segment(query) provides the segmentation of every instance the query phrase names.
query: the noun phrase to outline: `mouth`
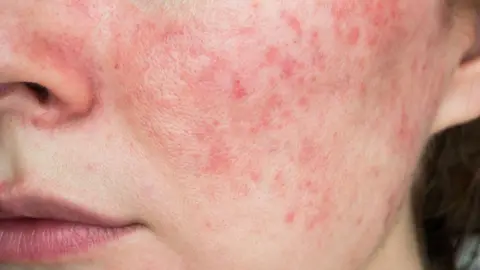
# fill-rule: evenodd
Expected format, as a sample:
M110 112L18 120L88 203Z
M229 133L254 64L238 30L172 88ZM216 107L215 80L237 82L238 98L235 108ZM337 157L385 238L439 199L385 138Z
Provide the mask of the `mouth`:
M133 232L137 229L138 225L96 213L62 199L36 196L18 196L6 199L0 198L0 263L29 263L52 262L68 257L85 253L92 249L116 240Z

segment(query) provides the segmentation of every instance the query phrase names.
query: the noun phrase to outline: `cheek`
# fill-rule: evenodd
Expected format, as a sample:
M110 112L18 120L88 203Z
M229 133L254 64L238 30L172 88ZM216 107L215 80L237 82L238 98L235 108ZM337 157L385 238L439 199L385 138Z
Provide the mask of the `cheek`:
M408 18L397 5L400 1L361 5L356 1L335 1L330 5L314 3L310 8L287 7L281 4L264 7L258 1L236 8L234 17L226 4L208 8L216 11L198 11L196 16L180 17L173 12L154 17L156 23L129 9L118 10L119 17L110 21L111 43L108 50L112 56L109 62L119 93L112 94L118 113L124 116L131 130L153 156L171 167L172 181L209 201L253 198L259 192L266 192L285 206L281 215L284 223L289 224L299 220L298 209L302 209L303 227L309 230L326 221L336 219L337 212L359 198L359 190L374 188L388 192L376 194L378 201L391 200L391 209L401 198L389 199L389 194L398 187L398 180L391 184L378 182L381 177L391 177L391 173L404 174L405 158L420 147L414 138L419 132L419 124L413 123L405 107L412 93L404 91L406 85L401 75L411 73L410 62L427 63L420 45L415 53L398 56L406 65L383 72L389 63L397 66L395 48L406 45L407 36L415 38L406 20L419 20L421 16ZM396 159L400 165L392 169L383 167L383 159ZM417 104L414 111L427 104ZM130 18L127 25L121 18ZM338 179L352 179L344 183ZM385 79L371 76L384 75ZM410 85L418 90L419 84ZM339 203L338 198L348 198Z
M328 122L325 116L335 112L324 110L326 104L340 103L338 93L350 90L348 81L326 79L323 73L331 73L328 63L328 57L323 50L315 50L311 45L313 36L320 34L309 27L302 26L298 17L279 9L281 20L262 18L258 15L240 22L219 18L211 20L227 22L220 27L204 23L195 23L196 18L186 23L163 16L165 24L152 24L147 21L142 21L132 29L133 35L115 35L112 64L119 74L140 74L132 80L122 80L123 88L128 91L118 99L119 105L133 123L142 125L136 131L152 149L161 150L163 155L179 169L184 169L198 176L206 175L233 182L239 177L248 177L255 181L265 178L262 171L266 162L275 164L279 167L298 160L307 161L318 146L316 140L299 143L307 134L301 134L300 130L311 136L313 131L325 129ZM125 52L137 52L136 46L141 46L147 55L138 55L138 62ZM337 94L327 92L324 88L339 87ZM247 5L242 12L260 12ZM113 33L118 29L125 29L125 25L112 25ZM224 10L215 14L220 17L229 15ZM323 137L324 141L334 140L333 136ZM268 178L280 173L275 170ZM267 160L272 156L279 160Z

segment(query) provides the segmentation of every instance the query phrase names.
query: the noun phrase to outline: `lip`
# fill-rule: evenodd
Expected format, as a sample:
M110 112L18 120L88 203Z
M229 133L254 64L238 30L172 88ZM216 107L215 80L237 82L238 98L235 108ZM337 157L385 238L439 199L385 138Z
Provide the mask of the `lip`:
M109 217L95 213L65 200L35 196L18 196L13 198L5 199L0 198L0 263L51 262L86 252L96 247L116 240L132 232L137 228L136 224L128 223L122 220Z

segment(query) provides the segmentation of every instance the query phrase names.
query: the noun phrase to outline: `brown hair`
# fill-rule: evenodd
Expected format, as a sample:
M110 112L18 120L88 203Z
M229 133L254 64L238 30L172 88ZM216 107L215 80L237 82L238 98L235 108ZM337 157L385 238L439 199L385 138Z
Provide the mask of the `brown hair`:
M423 242L426 264L435 270L455 270L455 258L458 254L460 248L470 235L480 233L480 118L467 124L451 128L432 138L425 152L423 163L423 173L414 190L415 194L413 204L416 214L417 231L421 242Z
M415 211L418 236L423 244L426 264L430 269L439 270L455 270L455 259L460 248L470 234L480 233L480 119L470 123L449 129L432 138L425 152L423 163L423 173L415 189L413 205Z

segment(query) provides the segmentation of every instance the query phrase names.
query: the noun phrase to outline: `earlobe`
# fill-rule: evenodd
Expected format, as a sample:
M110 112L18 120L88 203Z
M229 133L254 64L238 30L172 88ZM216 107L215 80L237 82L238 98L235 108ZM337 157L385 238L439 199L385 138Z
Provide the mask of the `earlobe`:
M480 58L476 57L461 65L454 74L452 82L441 102L436 116L434 120L431 133L434 134L450 127L470 121L480 117Z

